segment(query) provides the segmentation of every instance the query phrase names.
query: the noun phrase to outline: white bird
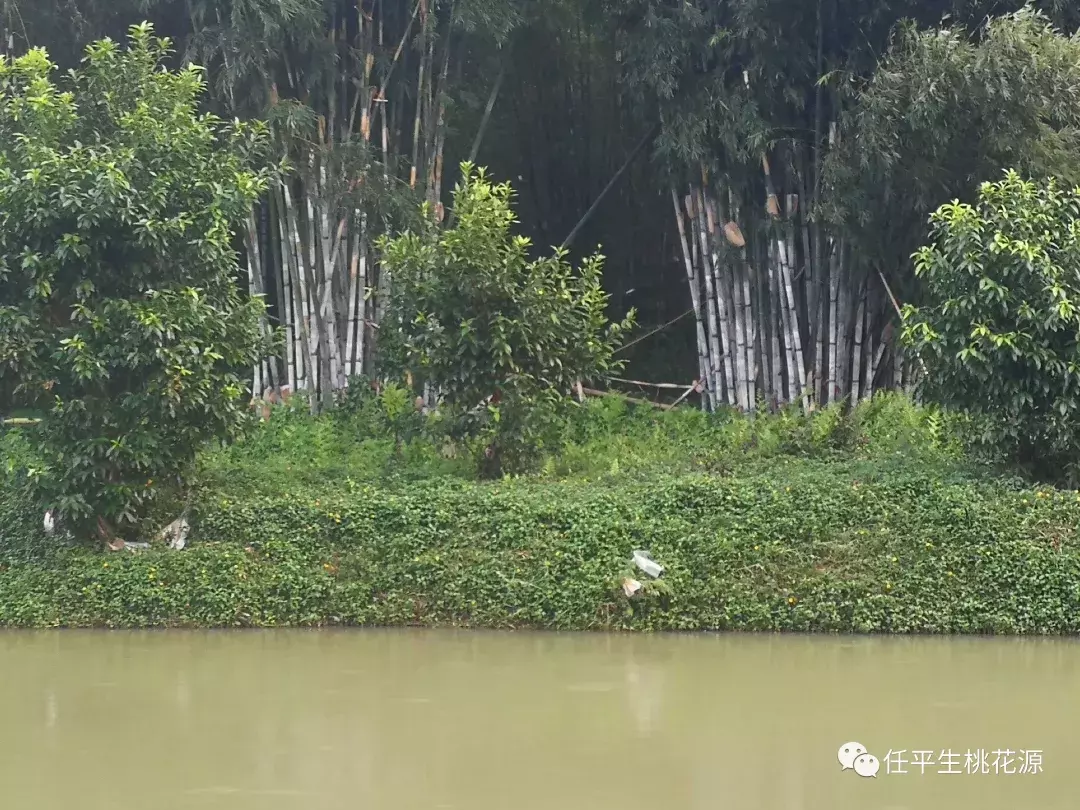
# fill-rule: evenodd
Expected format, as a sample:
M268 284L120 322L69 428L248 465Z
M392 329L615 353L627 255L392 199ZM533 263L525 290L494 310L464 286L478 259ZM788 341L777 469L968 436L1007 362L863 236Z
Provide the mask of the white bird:
M45 533L48 535L53 535L55 531L55 518L53 510L52 509L45 511L43 524Z

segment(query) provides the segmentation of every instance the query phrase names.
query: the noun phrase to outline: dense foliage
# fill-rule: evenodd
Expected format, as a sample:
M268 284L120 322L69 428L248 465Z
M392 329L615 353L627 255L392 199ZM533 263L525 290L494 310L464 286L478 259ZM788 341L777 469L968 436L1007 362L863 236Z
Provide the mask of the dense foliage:
M379 0L0 0L0 49L50 44L63 65L76 65L86 42L148 17L178 42L178 55L207 67L210 108L243 119L267 119L297 171L290 185L272 188L249 235L260 269L251 280L292 339L252 385L259 390L280 380L319 391L318 401L329 405L352 373L373 374L375 326L386 290L372 246L418 198L445 205L460 160L488 166L496 181L510 180L519 194L522 229L540 252L574 234L572 263L602 246L605 284L614 318L636 306L648 327L666 324L692 305L698 318L682 318L634 346L629 356L635 379L688 382L733 356L724 323L709 327L709 298L723 308L723 292L688 296L686 262L669 194L705 193L709 212L687 232L689 252L709 255L718 276L745 273L753 291L746 315L757 331L754 393L789 402L808 387L821 403L911 382L895 342L897 317L882 276L900 301L918 303L920 291L908 257L923 240L928 213L954 197L971 202L978 184L1013 166L1029 174L1075 175L1077 5L1067 0L722 0L536 0ZM793 264L791 298L784 302L765 286L781 260ZM738 225L746 250L727 250L721 237L726 219ZM305 321L300 292L310 282L319 305ZM719 336L716 355L693 346L708 330ZM769 340L781 344L770 359L763 350Z
M263 303L238 292L233 234L266 183L263 174L250 168L260 129L242 123L227 126L198 110L203 86L202 72L192 66L173 72L160 68L169 44L153 37L149 27L133 28L128 50L104 40L88 48L84 66L60 82L43 50L0 62L0 364L0 408L37 408L45 418L31 435L46 473L36 478L48 501L75 530L96 526L107 539L114 521L130 525L162 479L175 480L205 440L234 438L245 420L247 401L241 376L267 347L258 323Z
M0 0L0 411L28 407L45 413L39 427L0 438L0 625L455 624L493 626L1012 632L1075 632L1080 601L1076 493L1028 489L972 468L958 449L975 428L986 445L1043 474L1070 470L1076 451L1075 243L1080 197L1044 180L1080 183L1080 19L1066 0L816 0L537 0L286 0ZM654 324L634 350L666 338L671 354L639 367L700 389L704 410L630 411L621 399L567 408L579 380L610 386L621 315L643 300ZM191 548L105 558L40 534L42 508L56 505L73 528L172 519L176 504L150 498L164 480L197 467ZM64 80L34 43L56 43L62 65L76 65L85 43L146 16L178 36L179 60L140 26L126 52L107 39L89 46L83 66ZM241 431L246 396L288 387L298 394L250 436ZM649 548L668 571L630 598L622 590L633 548ZM925 395L953 410L917 407L879 392L921 381ZM528 477L478 485L473 448L487 476L534 467ZM896 339L900 301L907 302L908 357ZM525 237L519 236L507 177L521 193ZM283 326L284 340L268 354L266 317ZM249 272L244 296L235 249L242 244ZM267 146L292 171L269 174Z
M924 307L907 309L905 335L927 367L922 389L934 401L984 417L983 442L997 446L1044 478L1076 477L1076 460L1080 445L1080 276L1080 189L1063 190L1054 183L1036 184L1010 172L1002 181L981 186L977 206L954 202L941 207L932 217L932 241L915 255L916 272L926 285L928 300Z
M285 416L272 432L226 450L216 476L207 471L195 510L193 545L182 553L159 550L106 557L64 548L28 558L17 532L37 530L37 520L3 524L0 548L0 623L19 626L98 625L122 626L439 625L597 629L720 629L927 632L1055 633L1080 631L1080 553L1075 536L1080 510L1077 494L1026 488L959 465L949 421L888 396L860 406L850 419L832 409L810 418L793 413L755 418L627 411L605 401L580 412L577 435L579 468L532 478L477 485L428 459L405 460L424 471L424 481L386 477L374 454L394 455L387 441L366 456L334 452L342 413L313 420L299 411ZM667 569L660 581L649 580L630 565L630 553L646 547ZM621 589L625 577L639 577L646 588L631 599ZM287 471L284 450L298 466Z
M960 27L927 30L905 24L871 78L859 90L858 103L848 111L845 129L852 135L829 157L829 208L858 241L860 255L895 279L903 299L919 301L923 290L912 273L910 255L925 241L928 215L952 199L974 202L980 183L998 178L1005 169L1016 169L1029 178L1058 177L1069 183L1080 182L1080 37L1061 35L1047 18L1027 8L1015 14L989 19L973 31Z
M529 261L529 239L511 233L515 221L509 184L492 184L483 174L465 165L461 183L454 189L453 226L441 229L432 221L424 233L407 232L380 245L394 291L383 346L393 365L410 372L437 389L448 418L461 426L461 435L480 438L491 476L499 475L504 462L509 472L519 471L526 460L552 432L569 403L574 384L597 378L618 367L613 355L620 338L632 324L633 312L620 323L609 324L604 310L608 299L601 286L601 256L593 255L575 272L560 250L550 257Z

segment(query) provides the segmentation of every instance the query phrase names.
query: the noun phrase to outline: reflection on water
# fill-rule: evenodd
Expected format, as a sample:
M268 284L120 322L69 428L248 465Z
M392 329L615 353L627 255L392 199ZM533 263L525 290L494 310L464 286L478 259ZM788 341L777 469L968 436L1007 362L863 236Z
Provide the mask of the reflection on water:
M427 631L274 631L233 633L0 633L3 688L0 692L0 778L6 807L45 810L327 809L338 808L501 810L624 808L632 804L673 810L735 808L774 810L1008 810L1073 808L1080 781L1072 772L1079 753L1069 712L1080 667L1080 645L1064 640L510 634ZM943 774L911 767L912 751L981 750L1041 750L1044 770L1036 774ZM837 763L839 744L858 740L883 763L877 778L861 778ZM908 762L906 775L885 772L889 750Z

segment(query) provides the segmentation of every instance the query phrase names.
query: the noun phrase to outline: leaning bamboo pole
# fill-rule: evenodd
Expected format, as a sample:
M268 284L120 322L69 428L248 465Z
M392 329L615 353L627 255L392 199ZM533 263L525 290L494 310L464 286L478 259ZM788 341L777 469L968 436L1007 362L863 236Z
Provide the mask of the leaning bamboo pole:
M670 186L670 191L684 265L690 290L691 300L695 318L695 327L699 372L699 379L703 384L702 401L705 408L714 407L715 393L712 386L714 382L709 359L709 350L703 321L699 283L693 260L693 255L688 246L686 228L675 189Z
M783 244L783 248L787 253L785 261L780 265L784 276L783 280L785 299L789 313L789 321L791 354L794 364L796 397L802 398L805 391L805 368L798 308L794 292L793 269L796 259L794 237L790 230ZM786 203L788 220L784 224L790 226L795 206L793 195L788 195ZM808 405L803 398L804 409Z

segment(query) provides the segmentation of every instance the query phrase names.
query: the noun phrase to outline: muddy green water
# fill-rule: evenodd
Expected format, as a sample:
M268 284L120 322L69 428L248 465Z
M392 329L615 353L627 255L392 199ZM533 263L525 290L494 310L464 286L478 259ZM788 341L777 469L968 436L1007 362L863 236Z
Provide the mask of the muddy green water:
M1054 640L896 639L811 637L542 635L423 631L278 631L274 632L0 633L0 805L11 810L437 810L623 810L632 806L662 810L1026 810L1080 808L1080 739L1075 708L1080 700L1080 642ZM881 761L875 778L842 769L836 754L845 742L860 742Z

